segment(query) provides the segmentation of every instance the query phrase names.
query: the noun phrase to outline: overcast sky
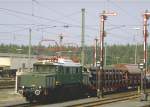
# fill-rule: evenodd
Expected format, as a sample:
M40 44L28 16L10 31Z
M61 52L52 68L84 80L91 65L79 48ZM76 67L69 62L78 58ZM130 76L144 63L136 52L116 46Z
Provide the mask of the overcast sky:
M137 42L142 44L143 39L142 28L143 30L142 24L143 26L143 19L142 14L146 9L150 11L150 0L0 0L0 43L9 44L16 44L23 45L21 44L27 45L29 36L29 28L33 29L32 30L32 44L37 45L42 38L47 39L53 39L59 42L59 36L61 33L64 37L63 43L75 43L80 45L81 37L81 8L85 8L86 12L85 19L86 28L85 26L85 45L94 45L94 40L97 36L99 38L100 13L104 10L109 12L113 11L117 12L118 16L109 16L106 21L106 31L107 35L104 41L108 44L128 44L126 43L134 44ZM135 30L135 28L140 28L140 30ZM150 27L148 27L150 33ZM54 44L52 41L50 44ZM63 26L70 26L66 27Z

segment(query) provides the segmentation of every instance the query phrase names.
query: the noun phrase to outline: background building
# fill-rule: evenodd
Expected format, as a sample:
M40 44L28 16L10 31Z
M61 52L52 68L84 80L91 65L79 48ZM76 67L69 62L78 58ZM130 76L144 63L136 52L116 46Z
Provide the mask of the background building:
M30 67L31 69L33 64L33 63L37 61L37 58L36 60L37 56L36 55L32 55L31 58L31 63L29 67L29 60L28 55L24 54L16 54L4 53L0 53L0 67L3 68L18 69L22 67L23 63L24 63L26 68Z

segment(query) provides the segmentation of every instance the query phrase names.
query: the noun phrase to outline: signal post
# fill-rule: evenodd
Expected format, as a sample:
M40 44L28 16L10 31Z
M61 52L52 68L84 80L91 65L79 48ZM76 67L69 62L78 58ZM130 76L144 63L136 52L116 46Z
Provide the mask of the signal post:
M104 11L103 12L100 16L100 63L99 70L96 72L98 72L97 75L98 73L97 78L97 96L98 98L102 98L103 96L103 80L104 82L103 76L103 72L104 58L104 37L106 36L105 31L105 21L107 18L107 16L116 16L117 14L113 12L109 13L108 13Z
M104 24L107 17L105 14L104 16L105 12L104 10L100 17L100 63L98 73L97 73L98 75L97 80L98 78L97 85L97 96L98 98L102 98L103 96L103 71L104 59L103 61L104 57L104 38L105 34L104 31L105 33L104 28Z
M146 85L146 74L148 70L147 67L147 43L148 33L147 26L147 22L150 17L150 12L149 12L146 10L143 15L143 20L144 18L143 23L143 29L144 43L144 61L143 66L144 64L143 68L141 67L142 68L141 73L141 101L146 101L147 100Z

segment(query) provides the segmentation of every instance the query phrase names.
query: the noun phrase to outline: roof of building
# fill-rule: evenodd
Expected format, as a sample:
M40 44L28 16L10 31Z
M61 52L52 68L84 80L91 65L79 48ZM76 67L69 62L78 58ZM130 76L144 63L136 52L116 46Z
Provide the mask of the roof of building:
M20 54L8 53L0 53L0 57L22 57L20 58L25 57L23 58L28 57L30 56L27 54ZM31 58L33 58L37 57L37 55L31 55Z

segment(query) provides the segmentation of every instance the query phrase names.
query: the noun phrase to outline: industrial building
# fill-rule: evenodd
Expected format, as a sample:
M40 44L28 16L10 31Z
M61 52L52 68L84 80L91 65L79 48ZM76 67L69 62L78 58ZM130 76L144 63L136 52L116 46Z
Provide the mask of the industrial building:
M29 58L27 54L19 54L5 53L0 53L0 70L3 69L9 69L7 68L12 69L17 69L21 68L23 64L24 64L26 68L32 67L33 63L37 61L36 56L37 55L31 55L31 62L29 67Z

